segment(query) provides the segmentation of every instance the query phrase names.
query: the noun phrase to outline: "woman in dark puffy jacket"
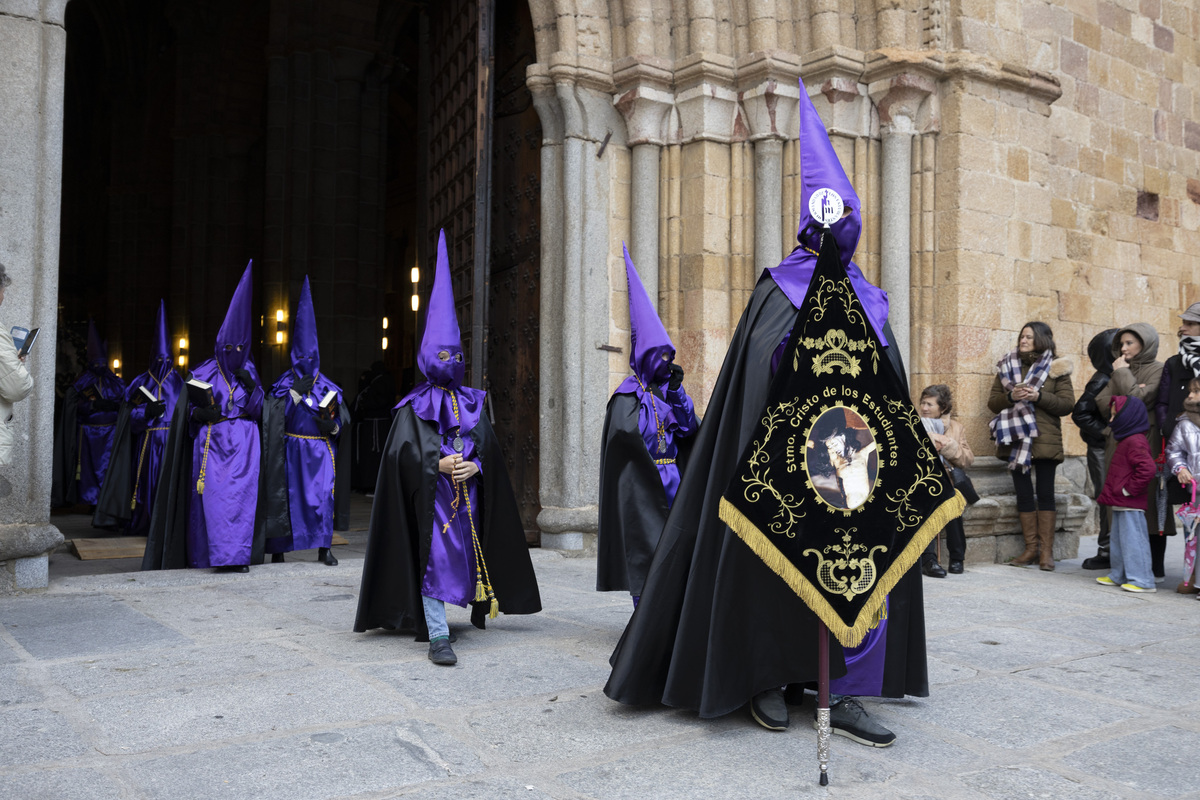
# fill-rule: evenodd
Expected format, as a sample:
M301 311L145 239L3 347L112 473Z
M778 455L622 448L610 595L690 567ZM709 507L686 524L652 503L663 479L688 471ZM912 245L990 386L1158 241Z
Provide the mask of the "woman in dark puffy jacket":
M1112 374L1112 344L1118 332L1118 328L1110 328L1095 335L1088 344L1087 354L1096 371L1088 381L1072 412L1072 417L1087 448L1087 464L1095 499L1101 493L1105 479L1105 455L1108 421L1100 413L1096 404L1096 396L1107 386ZM1083 561L1082 568L1086 570L1108 569L1111 565L1109 555L1110 516L1107 508L1099 507L1099 529L1096 555Z
M1054 570L1053 546L1056 517L1054 482L1057 465L1065 459L1060 418L1071 412L1075 401L1071 379L1073 364L1069 359L1057 357L1052 331L1044 322L1032 321L1021 328L1016 348L999 361L988 404L997 415L989 425L997 445L997 457L1007 460L1012 473L1025 549L1011 564L1025 567L1038 559L1042 570Z

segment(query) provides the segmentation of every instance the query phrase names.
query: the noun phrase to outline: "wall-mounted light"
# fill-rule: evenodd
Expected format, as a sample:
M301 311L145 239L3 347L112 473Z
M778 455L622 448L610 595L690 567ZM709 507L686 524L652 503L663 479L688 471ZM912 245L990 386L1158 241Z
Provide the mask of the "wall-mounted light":
M119 358L114 358L112 361L112 370L115 374L119 376L120 374L121 363Z
M383 317L382 320L382 329L387 331L389 322L387 317Z
M415 284L419 283L419 279L420 275L418 267L414 266L411 270L410 276L411 278L411 283Z
M419 307L419 294L414 293L411 298L411 307L414 312L418 311Z
M184 337L179 338L178 359L178 364L180 368L185 368L187 363L188 353L188 340Z
M388 339L385 335L383 338L382 336L381 349L386 350L388 346Z
M275 313L276 326L275 343L280 345L284 344L286 326L285 319L285 311L279 308Z

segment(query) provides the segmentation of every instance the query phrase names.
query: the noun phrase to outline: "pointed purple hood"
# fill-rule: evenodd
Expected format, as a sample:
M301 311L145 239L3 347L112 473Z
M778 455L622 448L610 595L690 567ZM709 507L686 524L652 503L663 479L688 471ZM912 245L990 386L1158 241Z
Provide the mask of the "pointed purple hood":
M295 313L292 336L291 357L294 372L301 377L318 374L320 365L319 349L315 316L308 277L305 275Z
M215 359L227 377L231 377L233 372L242 368L250 358L250 347L252 339L252 305L253 297L252 274L252 260L245 269L232 298L224 320L218 332L215 347Z
M416 416L432 423L441 435L447 435L457 428L462 434L472 431L481 418L487 392L461 385L466 372L460 335L455 309L444 229L439 236L438 252L433 286L426 313L426 324L418 356L418 366L427 379L413 388L396 406L394 411L408 404ZM450 358L444 362L438 358L439 351L446 351Z
M630 335L631 341L630 366L645 386L663 384L670 377L670 367L676 352L675 348L648 296L624 243L623 248L626 268L630 315Z
M107 345L101 340L93 319L89 318L86 352L88 369L92 371L107 367Z
M165 300L160 300L160 306L158 311L156 323L154 344L150 359L149 370L154 377L160 380L173 367L173 362L170 341L167 328L167 317L165 305Z
M816 191L826 187L835 191L843 198L845 215L830 228L838 247L840 259L877 335L884 346L889 344L884 332L888 314L888 295L869 282L852 260L861 232L861 203L833 148L823 123L816 111L801 79L799 92L800 130L799 137L801 168L801 213L797 237L800 245L776 267L765 270L797 309L802 306L811 280L820 248L822 227L815 221L809 209L809 200Z
M812 103L802 80L799 95L801 179L801 211L797 239L803 245L819 251L819 232L822 226L814 220L809 209L809 201L814 192L823 188L832 189L840 195L846 209L843 218L831 226L843 265L850 262L856 249L861 232L861 203L832 145L823 122Z
M465 366L459 326L456 314L444 229L439 236L434 280L426 313L425 327L418 356L418 367L432 384L454 389L461 387L465 374ZM437 355L444 350L450 358L444 361Z

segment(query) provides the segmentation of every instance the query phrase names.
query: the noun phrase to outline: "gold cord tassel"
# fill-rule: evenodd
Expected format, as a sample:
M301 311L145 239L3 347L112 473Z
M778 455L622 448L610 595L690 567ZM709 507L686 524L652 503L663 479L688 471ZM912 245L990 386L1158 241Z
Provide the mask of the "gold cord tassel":
M491 620L497 618L499 611L498 604L498 600L493 596L491 600L489 615L488 615Z
M203 495L204 491L205 483L203 478L197 479L196 490L198 495Z
M474 602L485 602L488 598L481 577L477 579Z

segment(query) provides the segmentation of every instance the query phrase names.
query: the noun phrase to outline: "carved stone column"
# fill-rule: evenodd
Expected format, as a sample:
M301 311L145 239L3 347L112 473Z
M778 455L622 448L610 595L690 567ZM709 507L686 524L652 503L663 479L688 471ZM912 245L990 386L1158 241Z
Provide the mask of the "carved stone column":
M937 122L936 83L927 76L905 72L890 74L883 73L870 82L868 92L878 111L882 147L880 191L881 223L881 286L889 295L889 319L904 364L910 363L912 254L911 237L912 148L914 136L935 129Z
M782 210L783 206L782 167L784 141L797 136L800 63L798 56L788 53L751 53L739 65L738 74L741 100L754 149L754 272L756 280L765 269L778 265L783 257Z
M542 323L540 400L542 405L540 496L542 509L538 516L542 547L573 550L594 548L598 512L599 440L610 389L609 334L611 289L607 265L613 242L613 174L625 152L624 125L612 103L612 84L587 66L556 53L548 67L537 63L527 69L527 81L543 126Z
M664 60L651 57L635 57L618 62L614 77L617 89L613 102L624 118L632 157L630 191L631 225L629 251L651 301L657 310L659 297L659 189L661 148L668 139L668 124L674 104L669 66Z
M0 324L42 328L38 345L26 363L35 384L32 394L15 406L10 425L15 438L10 466L0 467L0 593L41 589L48 587L48 556L64 539L49 519L54 428L55 367L66 33L64 27L65 1L36 3L0 0L0 45L4 53L4 80L0 80L0 199L0 259L12 279L0 311Z

